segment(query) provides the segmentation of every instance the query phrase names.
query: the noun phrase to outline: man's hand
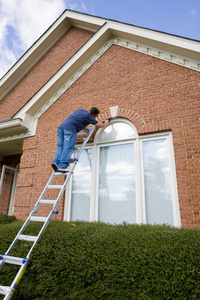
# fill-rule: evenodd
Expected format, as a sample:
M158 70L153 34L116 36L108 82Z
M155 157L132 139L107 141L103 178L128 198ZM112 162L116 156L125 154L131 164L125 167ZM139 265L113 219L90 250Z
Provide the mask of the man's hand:
M101 123L97 123L96 126L98 128L103 128L107 126L107 124L108 126L110 122L108 121L110 120L106 120Z
M110 120L106 120L101 123L105 124L106 127L110 122Z

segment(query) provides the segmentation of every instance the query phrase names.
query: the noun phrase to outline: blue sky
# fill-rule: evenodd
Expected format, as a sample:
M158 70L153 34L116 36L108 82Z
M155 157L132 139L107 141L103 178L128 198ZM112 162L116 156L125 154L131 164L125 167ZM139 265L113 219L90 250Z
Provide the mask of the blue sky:
M138 26L160 31L200 41L200 0L0 0L0 79L23 54L42 34L55 20L65 9L69 9L97 16L131 24Z

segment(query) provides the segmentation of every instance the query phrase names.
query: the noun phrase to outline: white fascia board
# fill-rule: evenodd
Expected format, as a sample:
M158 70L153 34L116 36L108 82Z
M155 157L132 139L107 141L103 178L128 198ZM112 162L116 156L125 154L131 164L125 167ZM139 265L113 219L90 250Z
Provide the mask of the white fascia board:
M1 80L0 83L0 100L4 98L9 91L24 77L28 72L41 58L62 36L69 28L71 26L66 24L62 23L60 25L55 28L54 27L56 26L52 26L49 31L44 34L39 40L35 42L31 48L27 51L25 53L14 65L5 75Z
M182 56L188 57L195 60L200 60L200 42L164 33L143 28L136 27L131 25L129 25L113 22L109 22L110 28L112 32L113 36L120 37L124 39L130 40L134 40L136 42L150 46L173 53L178 54Z
M88 30L92 32L98 32L99 28L101 28L105 22L110 25L107 26L112 32L114 36L129 40L133 40L136 42L173 53L174 52L177 54L197 60L200 60L200 42L191 40L156 31L118 22L72 11L66 10L26 52L4 76L0 81L0 100L5 97L8 92L14 87L37 62L60 38L71 26L73 26Z
M45 32L25 53L13 66L0 80L0 100L4 98L9 91L22 79L25 75L41 58L69 29L72 26L78 27L92 32L96 32L105 22L105 20L75 12L69 11L65 11Z
M150 43L155 46L157 42L157 44L163 44L163 40L165 37L165 44L166 42L166 38L169 44L171 52L173 47L187 47L188 51L192 51L191 49L195 48L191 46L193 45L197 47L196 48L200 47L198 43L190 40L188 41L183 38L179 39L173 36L169 36L166 34L152 31L128 25L110 21L109 21L104 24L82 48L58 71L35 95L15 116L15 118L20 118L24 119L27 114L33 118L37 112L48 100L54 94L59 90L61 86L65 85L68 79L72 78L75 73L86 61L90 59L93 54L108 40L112 37L118 37L122 36L134 41L139 40L143 42L144 44L149 45ZM88 17L83 15L86 19Z
M61 86L65 84L67 80L73 76L73 75L92 55L94 53L110 38L110 33L109 29L108 24L104 24L100 30L77 52L75 54L48 82L36 93L33 97L15 116L15 118L19 118L24 119L24 117L27 113L32 117L38 110L52 95L58 91Z
M73 11L67 10L65 16L71 23L72 25L76 27L80 27L80 28L95 32L107 21L106 19L97 17L95 16L85 14Z
M29 129L24 121L18 118L14 119L7 120L5 121L0 123L0 137L6 136L12 134L19 134L23 132L27 132Z

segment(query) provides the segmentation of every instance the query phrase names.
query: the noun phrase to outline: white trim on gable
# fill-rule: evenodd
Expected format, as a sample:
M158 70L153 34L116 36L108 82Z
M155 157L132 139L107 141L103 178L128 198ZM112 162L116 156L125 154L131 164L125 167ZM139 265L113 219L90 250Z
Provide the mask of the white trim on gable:
M200 42L176 36L161 32L140 27L129 24L121 23L117 21L102 18L77 12L68 10L66 10L44 33L25 53L4 76L0 81L0 100L4 98L9 91L14 87L41 58L58 40L66 32L73 26L94 32L94 36L98 36L101 41L101 35L99 35L99 31L104 24L107 23L107 35L134 42L135 43L147 45L148 48L155 48L160 49L161 52L166 51L173 54L183 56L190 60L196 60L200 61Z
M0 100L2 100L6 95L29 71L44 55L72 26L84 29L89 31L94 32L98 31L101 26L105 23L105 20L75 12L66 10L44 33L24 54L13 66L0 80Z
M150 48L147 46L142 44L136 43L122 39L116 38L110 39L102 46L82 65L80 67L69 79L64 82L62 86L50 97L49 98L45 96L45 101L40 101L42 96L48 92L50 87L54 84L56 84L59 79L59 75L62 76L66 75L67 73L73 65L74 61L68 62L60 71L61 74L57 74L44 86L44 92L42 88L14 117L23 118L24 114L28 113L36 118L38 118L59 98L78 78L96 62L99 57L103 55L113 44L133 50L151 56L182 66L190 68L197 71L200 71L200 66L199 61L194 60L190 60L186 58L179 55L174 55L166 51L161 51L158 49L152 47ZM76 60L75 56L74 58L75 62ZM42 105L39 104L42 103Z
M3 96L16 84L17 77L20 72L19 81L26 73L59 38L72 26L86 29L95 32L95 33L66 63L19 111L14 115L13 120L20 118L25 125L23 132L21 132L13 131L14 135L6 136L0 138L0 142L6 139L16 139L16 133L19 134L19 138L29 136L35 135L38 118L95 62L108 49L114 44L123 47L136 51L200 72L200 43L195 41L173 36L168 34L150 30L119 22L105 19L70 11L65 11L41 37L24 55L3 78L0 82L1 83L0 90ZM21 74L20 68L25 69ZM14 82L8 87L12 81Z
M102 46L83 64L80 67L77 71L71 72L70 68L73 68L75 62L79 59L82 61L84 61L81 57L85 52L84 48L81 52L83 53L79 52L67 63L63 67L28 103L15 115L15 118L21 119L26 125L29 130L25 133L23 137L35 135L37 124L39 118L62 94L68 90L73 83L81 77L83 73L89 69L97 60L101 56L114 44L123 47L155 57L181 66L188 67L192 69L200 71L199 62L194 60L189 60L185 58L178 55L174 55L171 53L154 48L150 48L145 45L122 39L116 38L111 38ZM62 76L66 78L69 77L69 73L73 75L64 82L61 80L62 85L60 87L59 81ZM54 84L55 86L53 96L49 93L52 88ZM101 27L103 31L107 30L103 27ZM75 56L78 55L78 59ZM13 139L10 136L9 139ZM21 133L20 136L21 139Z
M200 61L185 57L181 55L166 51L167 50L161 50L157 48L151 47L148 46L143 44L137 43L130 41L124 39L116 38L114 43L120 46L140 52L169 62L188 68L195 70L200 72Z

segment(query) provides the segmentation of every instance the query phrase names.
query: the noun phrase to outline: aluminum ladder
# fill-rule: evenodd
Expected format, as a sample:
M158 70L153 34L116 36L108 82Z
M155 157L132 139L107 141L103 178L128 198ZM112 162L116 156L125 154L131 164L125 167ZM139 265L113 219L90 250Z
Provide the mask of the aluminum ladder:
M39 241L42 235L46 229L53 215L59 213L56 209L59 202L64 192L72 174L81 154L81 153L92 134L94 132L95 126L93 126L89 131L87 137L80 140L84 140L75 158L70 160L71 164L71 168L70 168L69 172L64 173L58 172L53 171L53 172L48 181L38 200L35 205L34 209L33 209L21 228L8 249L1 257L0 266L0 271L4 264L12 264L20 266L19 270L12 283L10 286L4 286L0 285L0 295L5 295L4 300L7 300L11 298L19 283L25 271L30 259L31 254L34 248ZM20 240L28 241L33 243L26 257L22 258L13 256L9 256L10 251L14 248L16 243ZM31 221L40 222L44 223L42 227L37 236L27 235L23 234L25 230L28 226ZM38 208L40 204L50 204L54 206L47 217L37 216L33 216L38 212ZM60 189L59 193L56 200L45 200L44 197L48 189ZM56 176L60 176L62 175L66 176L66 178L63 185L53 185L51 184L53 180Z

